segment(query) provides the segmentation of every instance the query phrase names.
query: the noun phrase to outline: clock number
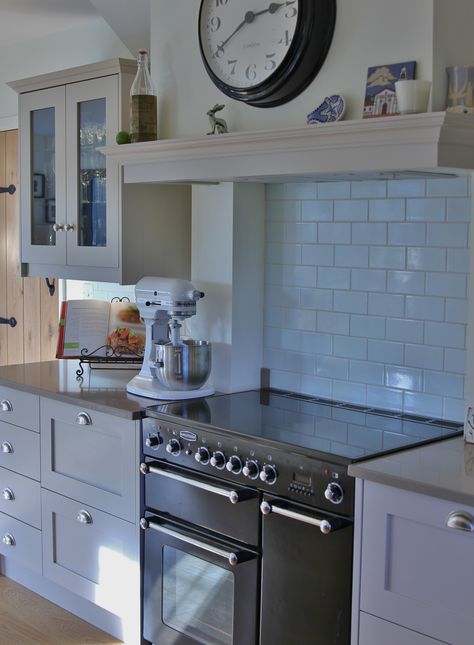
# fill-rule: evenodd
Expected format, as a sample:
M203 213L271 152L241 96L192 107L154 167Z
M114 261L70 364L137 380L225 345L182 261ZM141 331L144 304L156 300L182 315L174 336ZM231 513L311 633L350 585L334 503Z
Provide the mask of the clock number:
M246 70L245 73L246 78L250 81L254 81L255 80L257 76L256 69L256 65L255 63L249 65Z
M272 58L277 54L273 53L271 54L266 54L266 58L265 69L267 71L271 71L277 67L276 61Z
M234 59L236 60L228 60L227 62L231 67L230 75L235 75L236 69L236 65L238 61L238 59Z
M283 44L288 47L290 45L291 41L290 35L288 30L285 30L284 34L280 40L279 39L278 44Z
M224 47L222 42L218 44L217 43L217 48L214 54L215 58L221 58L224 54Z
M217 9L218 7L227 5L228 1L229 0L216 0L216 5Z
M285 14L286 18L288 18L290 19L295 17L296 16L298 12L296 7L290 7L286 13Z
M211 32L214 33L218 31L221 25L221 20L218 16L214 16L210 19L209 23Z

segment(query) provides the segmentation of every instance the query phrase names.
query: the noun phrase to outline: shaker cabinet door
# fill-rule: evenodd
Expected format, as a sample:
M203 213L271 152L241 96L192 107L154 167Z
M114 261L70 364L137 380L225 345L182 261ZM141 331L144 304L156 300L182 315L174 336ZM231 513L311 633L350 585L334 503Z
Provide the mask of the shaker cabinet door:
M23 94L20 101L20 184L21 240L22 262L57 264L66 264L66 161L65 138L65 102L66 92L63 86Z

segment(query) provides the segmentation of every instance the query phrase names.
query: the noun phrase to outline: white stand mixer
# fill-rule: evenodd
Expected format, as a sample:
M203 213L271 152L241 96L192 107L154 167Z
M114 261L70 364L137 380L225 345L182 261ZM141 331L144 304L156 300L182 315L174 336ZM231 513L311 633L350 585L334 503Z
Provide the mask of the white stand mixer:
M196 314L196 303L205 294L196 290L190 282L184 280L171 278L144 277L136 284L135 291L137 305L146 327L146 340L143 363L140 373L127 384L127 392L152 399L176 400L202 397L214 394L214 388L205 385L210 369L210 344L203 341L181 341L180 330L182 321ZM202 370L198 378L190 373L197 362L190 353L206 350L206 369ZM172 363L171 367L164 362L169 359ZM189 358L193 359L193 365L188 364Z

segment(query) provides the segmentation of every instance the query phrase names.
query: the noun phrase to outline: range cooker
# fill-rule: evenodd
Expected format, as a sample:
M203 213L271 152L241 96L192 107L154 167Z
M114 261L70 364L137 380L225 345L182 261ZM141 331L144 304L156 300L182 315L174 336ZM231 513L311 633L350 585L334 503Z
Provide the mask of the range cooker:
M141 468L145 484L145 512L140 524L144 530L144 638L157 645L334 645L348 645L350 641L354 494L354 481L347 473L348 463L452 436L462 431L458 424L345 405L274 390L257 390L188 401L165 403L148 408L143 425L144 459Z

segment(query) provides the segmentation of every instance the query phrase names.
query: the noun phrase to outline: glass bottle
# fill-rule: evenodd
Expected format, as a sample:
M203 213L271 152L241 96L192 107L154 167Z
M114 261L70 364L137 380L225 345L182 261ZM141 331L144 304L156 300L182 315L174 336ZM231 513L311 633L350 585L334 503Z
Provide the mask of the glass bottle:
M148 64L148 52L145 50L139 50L137 59L138 69L130 91L130 137L132 142L152 141L157 139L157 100L156 91L150 75Z

